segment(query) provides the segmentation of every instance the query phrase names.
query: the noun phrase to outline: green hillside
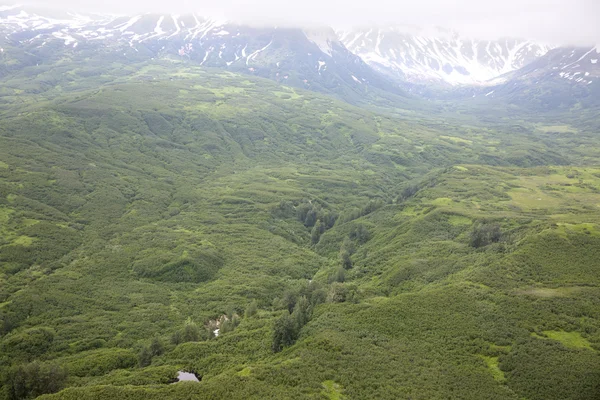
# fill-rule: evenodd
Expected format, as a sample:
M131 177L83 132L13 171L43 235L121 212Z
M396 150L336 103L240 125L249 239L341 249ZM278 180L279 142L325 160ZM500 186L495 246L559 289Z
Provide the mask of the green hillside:
M82 399L310 398L349 399L600 399L600 145L594 123L565 114L543 122L540 116L501 118L497 109L462 115L452 110L463 106L446 104L434 113L435 105L389 107L383 101L359 108L337 99L241 75L160 62L93 74L49 70L52 79L32 67L30 80L21 72L3 77L0 101L0 362L3 398ZM194 372L202 381L174 383L178 371Z

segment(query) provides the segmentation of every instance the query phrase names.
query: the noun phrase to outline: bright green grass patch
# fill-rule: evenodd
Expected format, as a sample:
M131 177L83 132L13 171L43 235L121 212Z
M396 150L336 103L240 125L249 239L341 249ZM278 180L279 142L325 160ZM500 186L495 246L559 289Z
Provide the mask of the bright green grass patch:
M459 171L465 172L469 171L467 170L469 169L463 166L455 166L454 168Z
M546 190L558 191L562 192L571 193L583 193L590 192L589 188L573 185L553 185L549 184Z
M579 332L552 331L543 331L544 335L549 338L561 342L565 347L574 348L585 348L592 349L591 344L584 338L583 338Z
M245 367L245 368L238 372L237 375L241 377L246 377L250 376L251 372L251 368L249 367Z
M331 380L326 381L322 382L324 389L321 393L323 396L331 400L340 400L344 398L342 394L342 389L340 385Z
M587 234L595 236L600 236L600 232L595 224L589 223L572 224L566 223L556 223L563 231L570 231Z
M273 91L273 95L274 94L278 97L284 99L290 99L294 100L299 98L302 96L298 95L295 91L289 90L291 91Z
M483 359L495 380L501 382L505 381L505 377L504 373L499 367L498 357L492 357L481 355L479 356Z
M34 238L30 238L32 237L22 235L15 239L12 243L14 245L20 245L26 247L30 246L34 241Z
M540 173L536 175L523 175L511 182L515 187L506 192L511 198L513 204L524 210L543 209L571 208L578 205L587 206L593 206L598 201L596 192L600 184L598 180L598 171L591 168L558 168L550 173Z
M215 95L219 96L223 96L227 94L245 94L245 89L240 87L226 86L227 87L217 88L212 88L208 89L211 90Z
M14 210L6 208L0 208L0 223L4 224L7 223L10 218L10 216L14 211Z
M460 143L472 145L470 144L474 143L470 140L464 139L458 137L450 136L440 136L441 139L445 139L454 143Z
M296 358L291 358L281 361L279 365L282 366L286 366L295 365L301 362L301 358L299 357L294 357Z
M431 202L433 204L439 206L447 206L451 204L452 204L452 199L443 197L444 198L437 198Z
M34 219L24 218L22 221L22 225L26 227L32 226L37 224L41 221L40 220Z
M546 133L578 133L577 129L574 128L569 125L549 125L547 126L543 125L539 125L535 128L539 131Z
M4 162L0 161L0 168L6 169L10 166Z
M399 213L406 216L415 216L420 215L420 212L413 207L406 207Z
M582 288L575 286L573 287L551 288L526 288L517 290L515 293L519 295L527 295L544 298L563 297L568 297L580 293Z
M511 345L498 345L493 343L491 344L490 345L490 349L493 350L501 350L505 352L507 352L511 351L512 347Z
M558 207L561 203L559 199L549 196L539 191L533 191L522 188L508 190L508 194L511 198L513 203L519 207L525 209L545 209Z
M458 226L471 225L472 223L471 219L467 217L459 215L452 215L448 218L448 222L454 226Z

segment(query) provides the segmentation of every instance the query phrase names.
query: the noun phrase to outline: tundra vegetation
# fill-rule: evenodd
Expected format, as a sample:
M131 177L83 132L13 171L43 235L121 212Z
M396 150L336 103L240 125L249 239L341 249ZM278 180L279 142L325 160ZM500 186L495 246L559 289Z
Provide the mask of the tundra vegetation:
M336 98L282 86L266 80L182 65L157 62L125 67L109 64L101 72L85 73L85 63L64 74L61 66L25 68L0 79L0 398L49 400L202 398L253 399L275 398L386 399L597 399L600 392L600 148L597 118L577 118L569 111L508 118L509 108L455 112L461 105L435 104L438 113L410 112L373 101L372 106L355 106ZM539 124L573 126L577 133L545 132ZM175 383L178 371L194 372L200 381Z

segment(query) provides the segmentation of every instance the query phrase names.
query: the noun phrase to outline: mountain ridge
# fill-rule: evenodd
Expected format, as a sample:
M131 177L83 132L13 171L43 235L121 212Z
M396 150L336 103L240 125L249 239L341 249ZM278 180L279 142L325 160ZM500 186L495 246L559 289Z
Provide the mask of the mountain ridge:
M245 26L228 21L200 17L194 14L182 16L178 15L146 14L134 16L100 17L72 16L72 20L57 19L34 14L18 7L0 11L0 31L5 35L0 41L0 49L11 45L43 58L54 56L54 51L46 51L45 47L58 44L73 52L102 47L113 50L116 56L121 55L133 59L150 59L156 57L171 57L190 60L203 66L220 68L265 77L299 87L324 92L364 92L372 88L404 94L398 85L388 78L374 71L357 56L348 51L338 39L331 28L311 29Z
M108 56L131 61L142 61L157 58L190 61L195 64L263 77L291 86L337 95L351 102L364 97L372 90L399 95L392 103L414 95L443 99L468 96L494 96L503 91L500 87L521 87L525 90L536 85L555 85L557 75L575 85L592 85L598 59L589 48L557 47L519 39L485 40L468 39L449 29L437 28L430 29L401 26L370 27L344 31L326 27L299 28L241 24L223 19L205 18L198 15L160 14L151 13L123 16L49 12L16 6L2 6L0 12L0 57L5 62L0 68L0 73L6 73L19 67L44 63L67 52L74 58L101 51ZM578 57L586 58L588 70L584 71L578 63ZM593 85L581 91L587 93L593 91Z

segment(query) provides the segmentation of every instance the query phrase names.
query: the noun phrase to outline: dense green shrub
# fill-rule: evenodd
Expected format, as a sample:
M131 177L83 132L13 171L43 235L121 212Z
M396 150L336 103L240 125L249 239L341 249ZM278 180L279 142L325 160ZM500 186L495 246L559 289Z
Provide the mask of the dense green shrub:
M19 353L27 356L28 359L32 359L40 357L51 348L55 337L55 333L53 329L46 327L38 327L36 328L32 328L21 331L16 331L6 337L2 344L2 349L5 354L13 354L14 357L18 358Z
M436 103L432 114L373 91L346 94L358 103L379 96L389 106L385 113L354 107L331 98L255 78L194 68L181 60L138 64L124 56L98 55L81 42L77 50L91 59L79 62L75 52L59 64L45 63L0 78L0 320L0 372L4 375L37 359L70 371L66 389L45 399L316 398L326 395L360 399L436 399L593 398L600 327L598 280L598 169L586 166L598 163L598 111L581 109L551 117L552 123L570 125L578 134L540 133L540 121L521 114L505 119L500 106L493 115L464 105ZM179 370L197 371L203 382L171 384ZM571 332L575 342L553 343L544 332ZM498 221L500 233L487 222L473 225L473 221ZM486 251L472 251L471 229L477 239L474 245ZM540 168L513 168L517 165L547 165ZM60 55L64 46L46 44ZM211 338L218 320L222 334ZM547 167L569 162L580 166ZM247 319L235 317L246 307ZM158 338L173 338L164 347Z
M138 359L135 354L130 350L114 348L105 348L103 349L93 350L66 357L62 360L62 364L69 374L69 375L81 377L84 376L96 376L105 374L110 371L117 369L132 368L138 364Z
M3 388L7 399L12 400L32 399L44 394L57 392L63 388L66 382L67 376L67 372L58 365L50 363L41 363L36 361L28 364L19 365L10 369L4 379Z
M273 331L272 348L273 352L279 352L285 347L292 345L296 341L298 333L298 329L296 323L290 314L287 312L276 320Z
M483 247L493 243L499 242L502 237L502 232L499 223L479 223L474 226L470 236L470 245L476 248Z
M197 283L207 281L213 278L218 271L223 265L223 259L215 249L200 249L198 250L183 250L181 255L174 252L161 252L151 251L141 259L135 262L133 266L134 271L141 277L153 278L158 280L172 282L192 282Z

